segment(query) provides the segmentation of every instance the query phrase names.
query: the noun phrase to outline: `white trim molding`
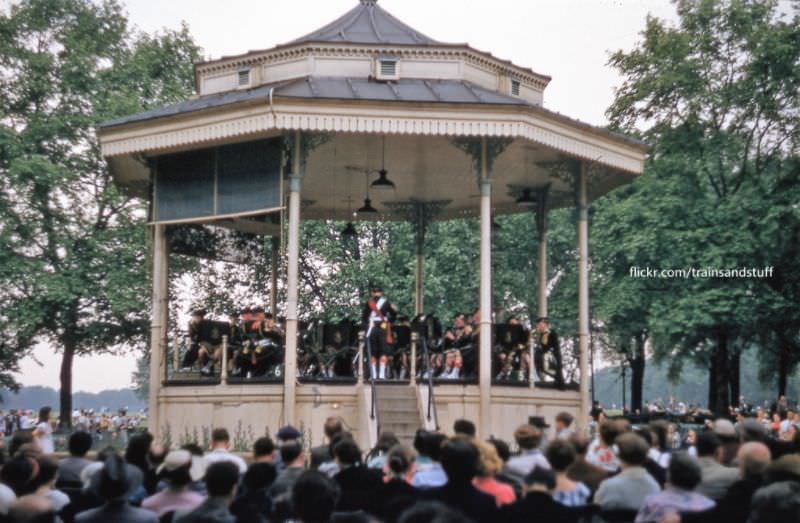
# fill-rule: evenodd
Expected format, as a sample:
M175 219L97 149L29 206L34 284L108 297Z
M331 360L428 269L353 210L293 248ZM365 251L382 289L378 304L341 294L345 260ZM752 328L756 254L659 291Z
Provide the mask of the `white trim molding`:
M397 103L380 105L339 101L312 102L280 101L270 106L264 103L242 107L192 113L100 129L99 136L103 155L107 157L135 154L156 154L254 135L264 135L293 130L341 133L502 137L524 139L574 157L595 162L632 174L642 174L645 156L645 146L532 106L508 107L465 107L454 104L419 104Z

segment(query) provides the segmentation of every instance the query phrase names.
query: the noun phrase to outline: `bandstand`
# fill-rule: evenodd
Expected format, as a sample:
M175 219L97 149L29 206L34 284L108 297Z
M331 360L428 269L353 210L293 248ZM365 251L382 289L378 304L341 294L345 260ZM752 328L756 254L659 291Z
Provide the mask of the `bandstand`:
M393 17L373 0L362 0L351 10L322 28L281 46L195 64L196 96L183 102L104 123L98 131L103 154L119 187L150 202L149 225L153 240L153 273L149 415L152 432L185 433L217 425L233 429L244 419L254 433L286 424L304 425L315 445L321 443L323 422L328 415L340 415L364 447L375 442L379 424L401 419L406 425L433 426L426 407L433 390L438 424L447 429L460 416L478 421L479 436L510 438L515 427L533 415L551 419L559 410L571 411L584 427L588 410L588 203L636 177L643 169L645 146L637 141L544 109L544 92L550 78L466 45L438 42ZM539 265L539 316L547 316L547 210L575 205L577 210L579 388L563 390L538 386L533 378L523 387L491 384L491 314L481 314L477 383L438 384L431 390L415 378L399 384L373 386L361 371L350 383L309 382L297 378L299 232L302 219L354 219L345 201L365 199L377 212L357 214L358 219L411 221L415 226L417 245L415 313L423 312L423 239L430 220L480 216L480 310L491 311L491 229L492 215L533 211L537 220ZM286 299L281 309L286 318L285 371L280 382L250 382L229 379L224 370L215 380L180 382L170 378L168 282L171 228L188 224L209 225L285 239ZM271 307L276 308L276 273L273 269ZM411 420L398 418L398 412L411 410Z

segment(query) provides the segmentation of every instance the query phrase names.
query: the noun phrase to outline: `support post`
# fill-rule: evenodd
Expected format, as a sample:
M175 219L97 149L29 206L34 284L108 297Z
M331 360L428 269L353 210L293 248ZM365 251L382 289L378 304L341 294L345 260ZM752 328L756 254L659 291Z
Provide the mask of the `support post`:
M358 353L356 370L357 378L357 383L359 386L363 385L363 381L364 367L365 366L364 359L365 331L358 331Z
M278 280L279 262L280 238L275 236L271 238L271 271L270 276L271 280L270 295L270 308L274 318L278 318L278 305L277 301L278 291Z
M220 384L223 385L227 385L228 377L228 336L223 334L222 339L222 347L221 362L220 369L221 367Z
M176 336L174 340L173 353L173 372L179 371L180 367L179 368L180 362L180 337Z
M287 289L286 312L286 338L284 380L284 410L285 424L296 424L295 414L296 396L296 368L298 333L298 276L299 254L300 195L301 179L301 136L300 131L295 131L294 136L293 157L291 162L292 170L289 177L289 189L288 218L289 222L287 246Z
M581 161L576 181L578 253L578 332L580 379L580 412L578 418L579 425L582 430L586 430L588 426L589 396L588 353L589 331L589 291L588 268L588 206L587 175L588 165Z
M425 230L426 224L421 217L416 220L416 232L415 236L416 246L415 288L415 315L423 314L424 302L423 280L424 274L424 248Z
M548 298L547 294L548 274L547 247L547 237L546 239L547 229L546 219L547 213L544 200L543 198L537 211L536 222L538 232L538 256L539 260L538 287L538 317L547 317L548 313Z
M480 438L487 439L491 433L491 347L492 327L491 316L492 312L491 297L491 225L492 221L491 210L491 183L489 175L486 138L482 136L480 146L480 243L480 327L479 350L480 427Z
M411 346L409 367L410 379L410 383L412 386L416 386L416 362L417 356L418 334L417 332L412 332L411 337Z
M165 360L166 339L168 323L168 266L169 250L166 235L166 226L162 224L156 224L153 228L153 275L150 352L150 382L148 398L148 424L151 432L158 439L161 433L158 397L162 383L166 376L162 371L166 369L162 364Z

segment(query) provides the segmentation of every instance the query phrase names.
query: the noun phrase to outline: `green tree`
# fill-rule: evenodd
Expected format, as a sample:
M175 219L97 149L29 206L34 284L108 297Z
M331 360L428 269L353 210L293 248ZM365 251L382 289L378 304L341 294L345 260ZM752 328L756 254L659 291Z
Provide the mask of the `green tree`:
M0 259L0 328L4 338L3 356L20 359L37 342L49 343L62 353L60 403L61 425L70 425L73 357L95 351L119 351L141 344L147 334L148 291L145 210L141 202L117 190L99 151L94 129L100 121L186 98L193 88L192 59L200 54L186 27L152 36L137 33L129 26L121 6L114 0L23 0L0 13Z
M676 1L679 22L676 27L654 18L648 18L642 41L633 51L613 53L610 62L625 78L608 113L615 127L631 132L639 128L652 148L646 174L635 197L639 205L647 205L652 210L637 222L629 220L633 237L626 240L635 258L638 254L664 268L724 268L774 266L778 278L663 280L653 284L659 290L649 309L657 357L670 360L676 373L686 358L708 365L710 386L709 403L717 412L727 412L730 401L738 399L740 349L760 334L781 330L784 339L797 339L797 301L789 299L788 289L796 289L796 271L779 264L797 242L797 215L782 205L783 214L771 210L788 196L774 191L780 183L797 200L797 171L789 168L800 143L800 121L797 117L800 82L800 17L796 9L783 15L775 1ZM649 232L635 233L634 228L658 230L659 238ZM787 230L783 219L791 219Z

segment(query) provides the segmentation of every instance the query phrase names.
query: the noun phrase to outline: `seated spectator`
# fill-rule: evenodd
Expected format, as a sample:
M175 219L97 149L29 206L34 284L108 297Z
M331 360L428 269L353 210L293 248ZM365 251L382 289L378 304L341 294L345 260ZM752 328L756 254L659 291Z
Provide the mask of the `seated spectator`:
M12 492L8 493L7 490L4 495L5 501L9 506L16 498L32 492L32 488L34 476L34 462L27 458L21 456L13 458L3 465L0 471L0 482Z
M12 488L7 485L3 482L0 482L0 516L4 516L8 514L8 510L11 505L16 501L17 497Z
M287 425L280 428L276 434L277 445L280 447L287 443L298 442L302 443L303 434L296 428L290 425ZM279 452L275 457L274 463L279 473L283 471L286 466L286 464L282 462Z
M21 447L35 443L32 433L30 431L18 430L12 434L8 447L8 454L10 458L16 457L17 454Z
M399 444L399 441L393 432L382 432L379 436L378 440L374 448L367 455L365 460L367 468L383 469L386 462L386 458L389 450L393 447Z
M537 466L525 479L526 486L524 490L524 497L512 504L504 506L500 512L498 521L513 523L570 523L576 521L576 515L567 507L559 503L553 499L553 493L556 486L555 472Z
M105 502L102 506L78 513L75 519L76 523L156 523L158 519L154 512L131 506L128 499L141 485L143 479L141 471L137 467L126 463L119 455L112 453L104 461L101 468L90 477L90 488L94 495Z
M273 463L275 458L276 448L272 439L267 435L256 440L253 445L253 463L264 462Z
M340 441L334 449L334 455L340 470L333 478L339 487L340 493L336 511L349 511L366 510L369 505L370 498L373 492L382 483L382 474L379 470L367 468L363 463L361 451L357 444L352 439L346 438Z
M9 519L15 523L51 523L56 521L56 512L48 499L42 496L31 494L22 497L12 504L8 512Z
M501 471L503 466L503 462L498 455L495 447L491 444L478 441L475 442L480 454L479 462L476 476L473 481L473 485L481 491L494 496L497 506L499 507L506 504L512 503L516 500L516 496L513 487L496 479L495 475Z
M779 458L773 462L767 467L766 474L767 485L757 490L753 495L749 522L756 523L762 523L793 522L800 521L800 455L787 455Z
M644 426L633 431L638 435L648 444L648 456L646 461L644 467L656 481L663 490L666 481L666 470L656 460L662 455L656 450L652 448L657 436L649 426Z
M262 461L251 464L243 478L243 493L238 496L231 505L230 510L233 515L237 517L237 523L241 523L246 520L251 521L269 521L273 505L268 490L275 480L277 475L275 466L271 463Z
M447 483L447 477L440 462L441 450L442 446L447 439L443 434L421 430L416 433L414 441L414 447L418 454L417 461L417 468L412 479L412 485L418 488L429 488L442 486Z
M293 484L305 470L305 457L303 454L301 444L297 441L293 441L281 445L279 452L281 457L281 461L285 466L284 470L280 472L274 482L269 489L269 495L275 502L287 499Z
M567 477L574 481L584 483L593 493L597 491L601 482L608 477L608 472L604 469L590 463L586 460L586 455L589 445L589 439L578 434L573 434L569 440L576 452L576 456L575 461L567 468Z
M639 436L633 433L627 433L615 438L621 471L618 475L608 478L601 483L594 497L594 503L600 506L604 511L619 510L638 511L642 506L647 496L657 493L661 490L658 484L646 470L643 466L647 458L648 447L645 441Z
M555 418L555 430L557 439L569 439L574 433L572 426L574 418L569 412L559 412Z
M736 468L723 466L719 461L722 457L721 443L717 435L712 431L706 431L699 434L696 439L697 460L700 467L702 480L697 488L697 492L717 501L723 498L732 484L739 479L739 472Z
M291 490L292 512L295 519L298 523L329 523L339 499L339 490L337 484L325 475L317 471L307 470L298 477Z
M369 511L383 521L389 523L395 522L400 513L414 504L416 500L420 495L419 491L409 483L414 466L416 456L414 450L404 445L396 445L388 452L386 466L386 476L383 483L374 490L369 506Z
M237 466L240 474L244 474L247 469L247 465L243 458L230 452L230 437L226 428L215 428L212 432L211 450L205 456L206 461L209 466L215 463L222 461L230 462Z
M659 523L666 515L678 513L701 512L715 507L715 502L709 498L694 491L701 481L701 470L696 460L683 451L672 455L669 462L667 478L667 486L664 491L648 496L636 516L636 523Z
M495 478L500 482L504 483L512 487L516 500L522 497L523 480L514 474L509 470L507 464L511 457L509 445L502 440L491 438L488 442L495 447L498 456L502 462L502 467L500 471L495 474Z
M463 523L466 521L461 513L454 510L442 503L433 501L422 501L416 503L399 516L398 523Z
M152 434L148 432L134 434L130 437L128 445L125 450L124 457L126 462L139 468L142 473L143 480L142 484L143 490L137 493L137 498L133 504L140 504L143 499L148 495L154 493L157 482L155 468L148 457L154 438Z
M441 454L441 463L448 479L447 483L440 487L431 488L424 493L424 497L431 500L442 502L478 523L493 523L497 511L495 498L475 488L472 483L478 469L479 451L469 440L456 438L448 440L442 445Z
M323 463L328 462L333 460L332 450L330 444L335 436L344 430L342 419L337 416L330 416L325 421L323 428L324 433L328 443L315 447L311 449L311 457L310 468L316 470Z
M331 456L330 460L324 462L319 465L318 470L323 473L332 478L339 471L337 463L333 455L333 450L340 441L344 439L354 439L351 433L346 431L342 431L333 435L329 447L330 456Z
M60 512L64 507L70 503L69 497L63 492L55 488L59 464L55 459L45 456L41 456L37 461L38 469L38 473L34 480L34 495L42 496L49 500L55 512Z
M527 424L518 427L514 433L514 437L520 449L520 455L512 457L508 463L508 469L513 473L520 477L526 477L534 468L539 467L549 469L550 466L542 452L539 448L543 435L540 429L532 425Z
M586 455L586 460L590 463L604 469L609 473L615 473L620 467L620 463L613 449L617 437L625 432L625 428L624 424L616 420L607 420L600 423L598 431L598 436L595 441L591 443Z
M476 427L474 423L468 420L464 419L458 419L454 422L453 429L454 435L459 436L459 435L464 436L470 438L475 438L476 434Z
M176 512L173 521L175 523L236 523L236 518L231 514L229 507L235 497L239 478L239 469L235 463L227 460L222 460L209 465L206 471L205 478L206 487L208 492L208 497L202 504L191 510L184 510Z
M80 474L84 467L92 462L85 457L91 448L93 440L91 435L85 431L76 431L69 437L68 444L69 456L64 458L59 462L58 479L56 485L59 487L76 487L80 486Z
M729 420L721 418L716 420L713 425L713 430L720 440L722 452L719 460L722 465L727 466L735 466L734 462L736 457L740 442L739 437L733 424Z
M568 477L566 472L568 468L576 459L576 453L572 444L565 440L557 439L549 444L545 452L545 455L555 474L556 478L556 483L553 496L556 501L566 506L573 507L583 506L587 505L591 496L592 492L586 485L581 482L575 482Z
M186 450L175 450L167 454L166 458L157 470L158 477L166 482L166 487L161 491L144 499L141 506L156 513L159 517L168 512L174 512L180 510L191 510L202 504L206 497L188 488L191 482L201 480L205 474L204 463L199 460L193 460L190 452Z

